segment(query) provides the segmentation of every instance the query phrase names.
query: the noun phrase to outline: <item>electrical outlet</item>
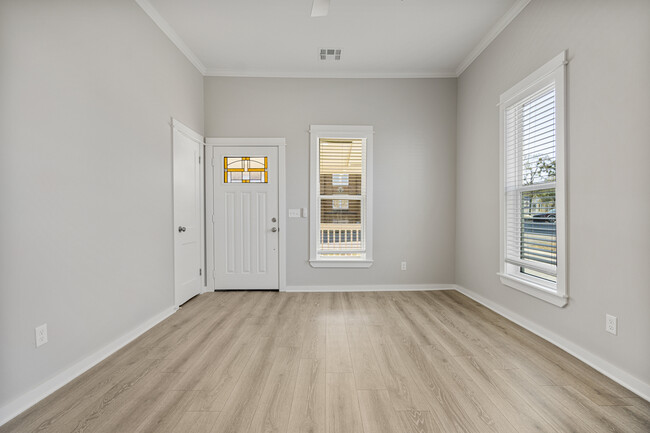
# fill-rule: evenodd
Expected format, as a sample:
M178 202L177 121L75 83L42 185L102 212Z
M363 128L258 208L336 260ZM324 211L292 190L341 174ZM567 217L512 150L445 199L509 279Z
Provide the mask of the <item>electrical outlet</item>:
M617 317L607 314L606 315L606 331L614 335L617 335Z
M406 261L402 261L401 264L401 269L402 271L406 271L407 267L407 263Z
M308 216L308 209L306 208L301 208L302 218L307 218Z
M47 325L46 323L35 328L36 347L38 348L39 347L48 342Z

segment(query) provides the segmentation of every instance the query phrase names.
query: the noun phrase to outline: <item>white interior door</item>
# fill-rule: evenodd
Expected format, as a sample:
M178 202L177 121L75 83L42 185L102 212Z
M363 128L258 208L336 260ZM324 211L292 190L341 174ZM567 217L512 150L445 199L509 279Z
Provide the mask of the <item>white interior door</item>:
M202 238L203 234L202 225L202 174L200 158L203 150L203 144L199 140L200 136L185 127L181 130L176 125L173 130L173 186L174 218L174 267L175 289L175 305L179 305L201 292L203 278L202 273Z
M279 248L278 179L278 148L272 147L234 146L236 147L212 147L212 154L212 193L213 249L214 289L219 290L253 290L268 289L277 290L279 286L278 273Z

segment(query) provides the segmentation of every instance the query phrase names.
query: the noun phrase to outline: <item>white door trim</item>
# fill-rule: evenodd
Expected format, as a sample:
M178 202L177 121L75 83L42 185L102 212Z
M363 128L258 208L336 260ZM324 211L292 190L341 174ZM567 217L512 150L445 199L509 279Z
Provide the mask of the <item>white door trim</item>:
M205 148L204 137L173 117L170 125L172 128L172 147L173 145L173 131L175 130L192 140L201 145L200 160L199 166L200 174L200 215L200 268L202 269L201 284L201 293L206 292L206 261L205 250L206 246L205 237L206 234L205 227ZM174 295L174 306L179 307L176 305L175 280L175 262L173 267ZM172 234L174 237L176 227L173 223ZM174 199L172 190L172 209ZM174 242L174 238L172 236L172 241Z
M204 137L199 134L181 122L176 119L172 118L171 126L178 131L182 133L191 139L204 146Z
M252 146L259 147L276 147L278 151L278 221L279 232L278 281L278 288L281 292L286 290L286 232L287 228L286 207L286 179L285 154L286 138L220 138L210 137L205 139L205 146L222 147ZM210 276L214 276L214 234L212 222L206 225L207 257L207 269ZM208 170L206 178L206 197L211 207L214 194L214 180L215 168L214 161L209 161ZM208 290L215 291L214 278L206 278Z
M205 139L205 145L218 146L245 146L266 147L271 146L280 148L286 145L286 141L285 138L221 138L209 137Z

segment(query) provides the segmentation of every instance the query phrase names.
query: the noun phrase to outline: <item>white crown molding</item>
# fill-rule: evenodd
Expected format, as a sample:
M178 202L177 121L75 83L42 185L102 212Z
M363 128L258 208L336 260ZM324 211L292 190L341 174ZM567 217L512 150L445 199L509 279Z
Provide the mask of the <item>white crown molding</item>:
M580 360L624 387L635 393L646 400L650 401L650 384L644 382L638 378L616 366L597 355L589 351L578 344L567 339L508 309L474 292L459 285L455 285L457 291L472 299L500 315L544 339Z
M182 39L173 29L170 25L158 12L148 0L134 0L154 22L198 70L202 75L206 75L207 68L196 55Z
M21 413L48 396L122 348L135 339L177 311L177 307L169 307L145 321L130 331L51 378L40 385L15 399L4 406L0 407L0 427Z
M252 70L243 70L208 68L204 76L227 77L273 78L456 78L455 72L451 71L427 72L418 72L414 73L406 72L388 72L384 73L378 72L340 72L336 71L326 72L312 72L278 71Z
M529 4L531 0L517 0L513 5L497 22L488 32L467 56L458 66L455 72L455 76L459 77L473 62L496 38L525 7Z
M455 71L449 70L426 72L345 72L332 71L328 72L309 72L254 70L225 69L206 67L198 57L160 14L148 0L134 0L197 69L204 76L227 77L274 78L403 78L457 78L490 44L527 5L532 0L518 0L497 22L458 66Z

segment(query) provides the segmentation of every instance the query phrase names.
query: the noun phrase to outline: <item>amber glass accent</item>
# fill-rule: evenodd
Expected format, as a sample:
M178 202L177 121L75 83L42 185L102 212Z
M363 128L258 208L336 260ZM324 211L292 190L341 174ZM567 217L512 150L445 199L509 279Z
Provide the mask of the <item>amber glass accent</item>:
M268 157L224 157L224 183L268 183Z

